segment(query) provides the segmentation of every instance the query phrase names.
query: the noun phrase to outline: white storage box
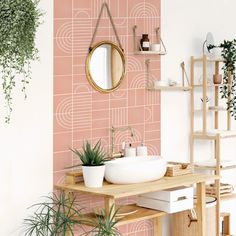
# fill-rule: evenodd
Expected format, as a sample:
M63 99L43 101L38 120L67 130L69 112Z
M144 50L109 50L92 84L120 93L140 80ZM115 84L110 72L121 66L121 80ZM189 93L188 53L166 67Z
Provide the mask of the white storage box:
M193 208L193 188L191 187L189 188L183 187L179 188L176 188L145 194L138 197L137 204L139 206L162 211L169 213L174 213L182 211Z
M193 200L193 187L187 187L181 186L183 187L171 188L173 189L168 189L161 191L154 192L141 195L143 197L156 199L170 202L177 201L181 199L185 199L192 198Z

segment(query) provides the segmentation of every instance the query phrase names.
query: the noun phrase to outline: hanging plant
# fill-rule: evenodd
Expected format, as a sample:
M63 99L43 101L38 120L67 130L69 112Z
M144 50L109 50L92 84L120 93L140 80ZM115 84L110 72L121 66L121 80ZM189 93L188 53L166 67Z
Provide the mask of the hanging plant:
M220 97L227 99L230 97L230 99L227 103L228 109L230 112L232 116L236 121L236 65L235 67L236 59L236 39L235 39L231 41L226 40L218 46L214 45L209 45L208 48L209 51L213 49L214 48L220 48L222 49L221 54L224 60L224 64L222 68L223 70L223 84L224 84L220 89L220 93L223 95ZM231 76L232 81L229 85L229 76Z
M21 89L26 99L26 86L31 78L31 70L30 63L33 61L38 59L37 55L38 51L35 44L35 39L36 31L40 23L40 18L42 14L38 7L39 0L1 0L0 3L0 75L2 82L2 88L7 110L5 120L9 124L12 110L12 95L13 89L19 81L22 83Z

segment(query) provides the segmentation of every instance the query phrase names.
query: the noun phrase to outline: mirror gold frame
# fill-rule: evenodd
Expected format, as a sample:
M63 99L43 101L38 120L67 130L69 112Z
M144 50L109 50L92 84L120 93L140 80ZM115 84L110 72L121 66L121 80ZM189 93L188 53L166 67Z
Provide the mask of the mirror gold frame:
M125 56L123 51L118 45L113 42L109 41L101 41L95 45L89 53L86 60L86 75L89 82L92 87L96 90L103 93L108 93L116 90L117 89L118 89L125 77L126 70L125 61ZM98 86L93 79L91 74L90 67L91 58L93 54L93 52L100 46L104 44L108 44L115 48L118 52L120 54L123 65L123 71L120 79L116 86L109 89L104 89Z

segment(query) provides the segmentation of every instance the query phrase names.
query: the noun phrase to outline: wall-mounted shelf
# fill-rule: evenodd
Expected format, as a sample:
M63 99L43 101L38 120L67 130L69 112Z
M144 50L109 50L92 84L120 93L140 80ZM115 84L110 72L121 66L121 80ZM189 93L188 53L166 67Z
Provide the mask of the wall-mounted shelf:
M166 48L163 42L159 33L160 28L158 26L155 30L156 36L156 41L158 42L159 40L160 44L160 51L142 51L142 48L140 44L137 39L137 30L138 26L136 25L134 25L133 28L133 34L134 54L137 55L163 55L167 54Z
M151 87L152 86L148 87L147 86L147 90L153 91L158 90L175 91L173 90L180 91L187 91L191 90L191 87L189 86L184 87L182 86L157 86L153 87L155 86Z
M135 51L134 54L137 55L164 55L167 53L164 51Z
M186 74L184 66L184 63L181 63L181 65L183 73L182 80L182 84L176 83L176 84L171 86L171 85L168 84L168 81L163 81L165 82L159 85L156 83L155 85L155 82L159 82L160 81L155 81L150 79L150 67L149 69L151 59L146 59L145 63L146 65L146 89L149 91L189 91L193 88L190 86L189 85L189 81ZM184 80L187 80L187 83L185 83L186 81Z

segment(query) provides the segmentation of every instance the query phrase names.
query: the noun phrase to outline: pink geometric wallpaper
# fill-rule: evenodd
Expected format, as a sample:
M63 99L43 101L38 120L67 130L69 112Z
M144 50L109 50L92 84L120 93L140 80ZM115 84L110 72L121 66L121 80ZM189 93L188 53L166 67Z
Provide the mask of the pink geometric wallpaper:
M150 74L153 79L160 79L160 57L156 55L147 56L141 55L134 55L133 48L133 35L132 31L135 23L138 27L137 32L139 36L144 33L148 33L151 41L155 40L154 29L160 25L160 0L107 0L125 53L126 61L126 74L125 79L117 91L107 94L103 94L96 91L90 86L86 78L85 69L85 61L88 53L88 49L101 6L104 1L100 0L54 0L54 7L54 121L54 183L60 183L64 181L65 167L75 164L77 160L69 150L69 147L81 147L84 140L89 140L94 143L101 139L108 151L111 146L111 136L110 129L112 125L116 127L131 125L135 131L135 136L131 138L128 132L116 134L116 147L119 151L123 140L137 147L143 139L148 148L149 154L160 154L160 93L145 90L146 76L145 59L151 59ZM152 235L152 221L143 221L121 227L122 235ZM95 42L106 40L117 42L106 12L102 18ZM87 210L103 203L102 199L98 199L87 195L78 195L82 206L86 206ZM134 202L135 198L130 199L120 199L122 203Z

